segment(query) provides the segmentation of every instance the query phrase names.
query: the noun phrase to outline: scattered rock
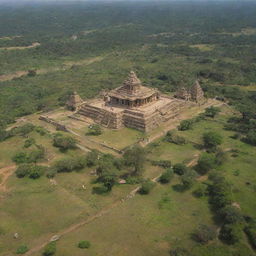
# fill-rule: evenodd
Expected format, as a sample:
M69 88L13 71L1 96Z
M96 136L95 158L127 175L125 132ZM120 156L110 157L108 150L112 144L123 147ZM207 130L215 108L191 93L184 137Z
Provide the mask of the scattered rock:
M19 234L18 233L14 233L14 236L12 236L16 239L20 238L19 237Z
M60 239L60 236L59 235L55 235L51 237L50 242L52 242L56 241Z
M120 184L126 184L126 180L122 179L117 182Z

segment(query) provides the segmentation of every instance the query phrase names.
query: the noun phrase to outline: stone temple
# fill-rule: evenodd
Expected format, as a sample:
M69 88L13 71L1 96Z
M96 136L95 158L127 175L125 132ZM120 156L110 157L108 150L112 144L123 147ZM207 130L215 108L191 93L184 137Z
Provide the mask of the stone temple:
M123 127L128 127L147 132L157 127L162 123L177 116L183 108L186 108L194 103L189 102L181 97L172 97L162 94L156 89L143 86L141 82L133 71L131 71L127 79L123 82L122 86L112 90L105 94L102 99L95 99L81 103L81 98L75 93L67 103L68 107L76 111L74 115L91 119L96 123L108 128L115 129L119 129ZM201 97L202 90L198 82L201 91L197 88L198 90L194 92L193 97ZM74 105L71 104L73 101ZM199 91L200 96L198 94Z

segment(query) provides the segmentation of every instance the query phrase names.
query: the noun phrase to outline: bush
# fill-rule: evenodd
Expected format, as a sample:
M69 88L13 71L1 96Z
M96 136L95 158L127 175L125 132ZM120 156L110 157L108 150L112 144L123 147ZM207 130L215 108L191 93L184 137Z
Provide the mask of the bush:
M80 170L84 168L86 165L86 158L84 157L69 157L58 160L54 163L54 167L53 167L56 172L71 172L76 170Z
M254 131L250 131L243 140L245 142L254 146L256 146L256 132Z
M189 169L185 164L181 163L178 163L174 165L173 168L175 174L179 175L183 175L188 172L188 168Z
M80 241L78 244L78 247L82 249L85 249L90 248L91 245L89 241L83 240L84 241Z
M17 250L16 249L16 254L25 254L29 249L26 245L23 245L19 246Z
M138 184L144 181L143 180L141 177L139 177L130 176L126 179L126 183L129 184L133 185L134 184Z
M28 148L34 144L35 144L35 139L34 138L30 138L26 140L25 139L24 147L27 148Z
M197 197L202 197L207 195L208 193L208 186L205 184L199 184L198 188L194 190L193 194Z
M158 160L156 161L152 161L152 165L157 166L159 166L163 168L171 168L171 161L167 160Z
M22 164L18 166L15 172L15 173L18 178L22 178L29 175L30 171L32 167L31 164Z
M172 169L168 169L160 176L159 181L164 184L169 183L173 177L174 173Z
M250 242L255 249L256 247L256 229L255 225L249 225L245 228L245 232Z
M168 142L169 142L179 145L183 145L187 143L186 139L183 137L175 134L169 131L169 133L168 131L164 139Z
M94 124L90 126L89 129L91 129L87 132L87 136L88 135L98 136L102 134L102 130L101 126L97 124Z
M207 108L206 108L205 112L205 116L213 118L220 112L220 108L212 106Z
M34 164L30 170L29 175L28 177L32 179L37 179L41 177L45 172L47 169L47 167L41 166L35 166Z
M10 135L19 135L24 136L28 134L34 130L35 126L32 124L28 123L24 125L19 127L14 127L16 128L11 129L10 133L12 134Z
M89 152L86 157L87 166L90 167L95 166L97 163L99 159L100 154L97 150L93 150Z
M211 132L207 132L203 134L203 140L205 148L213 150L215 150L217 146L221 144L223 140L222 136L219 134L213 131L209 131Z
M141 188L139 189L139 193L142 194L149 194L151 190L152 190L155 185L155 183L153 181L149 180L147 181L146 181L143 183L142 184Z
M234 244L240 241L241 240L243 235L241 226L237 224L226 224L224 225L223 225L220 231L220 233L219 238L225 242L229 244Z
M27 161L27 156L26 152L18 152L12 157L12 161L16 163L16 164L27 163L28 159Z
M70 136L66 136L60 133L56 133L54 136L53 140L53 144L54 146L59 148L64 151L69 150L67 149L72 149L76 148L76 144L77 142L74 138Z
M193 120L189 119L191 120L185 120L181 121L180 125L178 126L178 130L183 131L191 129L193 124Z
M53 256L56 252L56 242L51 242L47 245L46 246L43 251L43 256Z
M189 175L186 174L181 177L181 182L184 190L185 189L190 189L193 185L195 180L194 177L193 177Z
M215 157L215 155L214 154L202 153L195 168L198 173L202 175L205 175L207 173L216 166Z
M200 243L205 244L212 240L216 237L216 232L214 228L206 225L200 225L195 232L194 231L193 237L196 241Z
M227 224L236 224L234 223L240 224L244 222L244 220L243 216L241 212L238 208L231 205L229 205L220 210L220 215L223 219L226 225Z

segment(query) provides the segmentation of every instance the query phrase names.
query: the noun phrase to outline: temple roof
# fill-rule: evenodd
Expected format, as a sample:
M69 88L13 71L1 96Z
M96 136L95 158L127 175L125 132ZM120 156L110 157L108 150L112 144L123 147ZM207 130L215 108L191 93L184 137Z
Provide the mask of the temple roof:
M75 107L83 102L83 101L76 91L74 91L70 96L66 104L67 105L73 107Z
M139 99L143 99L151 96L157 92L159 92L155 89L146 87L141 84L141 82L135 73L136 72L131 71L128 76L128 77L123 83L123 85L109 92L108 96L124 99L128 99L132 100Z

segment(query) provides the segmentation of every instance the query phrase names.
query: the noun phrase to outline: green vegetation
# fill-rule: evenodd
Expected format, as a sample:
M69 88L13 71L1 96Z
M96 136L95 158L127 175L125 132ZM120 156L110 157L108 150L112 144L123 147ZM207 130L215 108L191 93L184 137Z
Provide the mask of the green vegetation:
M121 255L222 256L254 256L256 246L256 208L255 203L256 105L255 18L256 4L242 1L231 4L227 2L189 3L185 1L153 3L144 1L136 3L96 3L88 2L62 5L58 3L20 6L1 6L0 11L0 48L29 46L36 42L41 43L36 48L0 50L0 163L1 167L0 188L1 207L0 254L6 255L25 252L33 249L47 242L52 235L64 231L59 241L50 243L34 255L55 256L73 255L81 256L88 252L92 255ZM90 128L76 126L73 131L79 135L58 132L50 125L38 120L39 115L64 106L69 95L75 89L84 100L95 97L102 90L108 90L119 86L129 70L135 70L144 84L154 87L171 96L181 86L190 87L198 77L207 97L219 99L218 106L210 107L196 117L182 121L177 129L166 132L170 127L164 127L166 135L143 148L135 144L138 140L147 141L148 135L126 128L119 131L107 129L94 125ZM78 139L82 146L84 141L96 148L86 154L87 148L76 147ZM113 146L116 151L99 146L99 143ZM19 235L18 240L11 237L16 231ZM15 71L23 76L13 79ZM60 120L71 124L60 114ZM144 196L135 195L135 191L148 195ZM88 251L78 249L91 247ZM13 121L22 116L18 123Z
M84 241L80 241L78 244L78 247L81 249L86 249L90 248L91 245L89 241L83 240Z

